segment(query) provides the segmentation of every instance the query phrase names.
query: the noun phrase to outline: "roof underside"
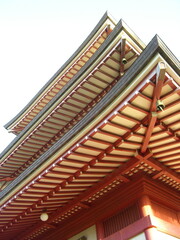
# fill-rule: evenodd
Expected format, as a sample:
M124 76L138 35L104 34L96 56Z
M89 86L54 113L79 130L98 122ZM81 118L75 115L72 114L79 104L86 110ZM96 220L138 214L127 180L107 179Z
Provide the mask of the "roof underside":
M17 135L32 121L51 100L63 89L65 85L67 85L70 81L82 68L100 47L113 30L115 28L116 24L112 18L106 12L104 15L96 26L84 42L70 58L45 85L25 107L23 110L8 123L5 126L9 131L14 133ZM144 49L145 45L132 31L124 22L121 22L128 34L130 34L134 42L138 45L140 49Z
M12 180L15 178L52 146L57 140L63 136L87 114L108 92L125 73L137 58L142 50L135 43L131 43L131 39L125 32L122 26L122 22L120 22L108 41L99 50L94 56L83 68L83 72L78 72L72 80L72 85L68 84L60 91L57 94L36 117L7 148L1 155L1 162L0 177L5 180L2 184L2 189L9 183L5 179ZM121 63L124 57L128 63L124 64ZM122 36L126 36L126 39L122 39ZM108 46L109 42L112 45ZM39 121L38 118L42 118Z
M129 39L124 37L125 32L118 37L110 39L106 43L115 42L111 46L105 47L95 59L94 65L88 65L84 74L79 76L78 81L63 97L58 95L59 102L55 99L57 104L50 105L47 114L43 119L34 122L35 128L23 132L24 135L20 136L14 149L6 151L1 170L2 186L9 180L16 179L12 182L0 193L3 203L0 221L1 234L0 239L37 239L53 228L55 229L67 219L100 199L117 186L132 182L137 175L146 175L158 183L164 184L175 192L179 191L180 153L180 110L179 97L180 93L177 61L157 36L151 42L141 55ZM39 222L39 216L45 207L50 216L47 223ZM127 64L122 64L123 57L127 60ZM165 106L163 111L159 106Z
M81 45L71 57L67 61L45 85L25 107L22 111L9 122L4 126L10 131L17 135L33 120L36 116L57 94L76 74L86 63L94 54L99 48L114 28L116 24L112 18L111 18L106 12L99 22L93 30Z

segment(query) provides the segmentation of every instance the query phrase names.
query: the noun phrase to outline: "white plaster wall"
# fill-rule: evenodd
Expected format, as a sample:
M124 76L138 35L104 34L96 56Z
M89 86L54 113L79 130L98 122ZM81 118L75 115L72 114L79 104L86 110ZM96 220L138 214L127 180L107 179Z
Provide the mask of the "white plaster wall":
M177 238L164 233L159 231L156 231L155 237L156 238L152 240L176 240L180 239L180 238ZM144 233L140 233L142 234L139 234L134 237L128 240L146 240L145 234Z
M180 235L179 234L179 238L174 237L165 233L158 231L157 232L157 239L162 240L160 239L165 240L176 240L180 239Z
M146 240L145 234L143 233L141 233L132 238L129 240ZM160 240L160 239L159 238L159 240Z
M69 239L67 240L76 240L83 236L87 237L87 240L97 240L96 232L96 228L94 224L93 226L81 232Z

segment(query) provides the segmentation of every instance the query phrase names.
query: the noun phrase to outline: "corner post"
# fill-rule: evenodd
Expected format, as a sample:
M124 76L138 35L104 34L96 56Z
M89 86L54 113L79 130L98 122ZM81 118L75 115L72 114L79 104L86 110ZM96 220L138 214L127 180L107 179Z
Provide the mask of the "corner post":
M153 215L153 211L151 207L151 202L149 198L149 197L150 196L144 195L140 198L139 202L140 212L142 217L144 217L148 216L148 215L152 217ZM157 231L156 227L152 225L153 226L151 226L144 231L145 235L147 240L157 240Z
M97 236L97 240L103 240L104 238L104 231L103 227L102 222L97 222L96 225Z

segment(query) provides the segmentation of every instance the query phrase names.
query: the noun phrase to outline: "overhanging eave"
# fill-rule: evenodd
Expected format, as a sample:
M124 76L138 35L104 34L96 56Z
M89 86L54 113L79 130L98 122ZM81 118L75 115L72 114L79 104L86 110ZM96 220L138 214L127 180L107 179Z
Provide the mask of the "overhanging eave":
M133 80L137 75L148 63L155 55L159 53L159 51L163 51L161 47L166 48L161 41L158 36L155 36L140 56L121 79L107 94L81 121L77 124L66 134L59 140L45 153L39 158L8 186L1 193L1 198L7 195L13 189L19 184L29 175L42 164L50 157L60 148L74 136L79 133L80 129L86 126L104 109L114 100L115 96L118 96ZM176 58L172 56L171 61L175 61L171 66L177 66L176 65ZM168 59L168 64L170 64L170 58L166 58ZM174 71L177 69L174 67ZM168 48L166 52L168 53ZM170 56L170 51L169 54Z

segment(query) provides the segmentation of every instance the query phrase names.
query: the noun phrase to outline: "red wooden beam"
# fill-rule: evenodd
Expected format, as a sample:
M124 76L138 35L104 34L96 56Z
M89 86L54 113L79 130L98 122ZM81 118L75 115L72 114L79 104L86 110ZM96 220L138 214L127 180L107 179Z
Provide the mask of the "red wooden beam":
M145 137L143 141L142 147L141 148L141 152L144 153L145 153L148 147L149 142L154 128L157 118L157 113L155 112L151 112L150 122L149 123L146 133Z
M0 182L4 181L8 182L9 181L11 181L15 179L11 177L6 177L4 178L0 178Z
M153 98L153 99L150 111L151 111L155 112L156 110L156 103L159 98L160 100L161 93L165 78L165 75L166 67L164 62L160 62L157 66L156 71L157 72L156 77L156 84L154 89Z
M156 103L158 99L160 99L162 88L164 83L166 67L164 62L160 62L157 67L156 70L157 71L156 78L156 84L154 90L153 96L153 100L151 104L150 111L151 112L150 119L148 123L148 126L143 144L141 148L141 152L143 153L146 152L150 139L152 135L153 129L155 125L157 118L157 112L156 114L157 108Z

